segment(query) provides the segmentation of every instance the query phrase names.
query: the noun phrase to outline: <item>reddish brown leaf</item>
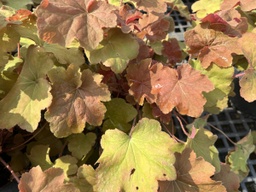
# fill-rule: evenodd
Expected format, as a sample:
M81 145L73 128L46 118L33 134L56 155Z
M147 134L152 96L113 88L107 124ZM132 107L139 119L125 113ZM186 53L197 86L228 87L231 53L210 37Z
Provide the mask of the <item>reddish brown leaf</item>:
M207 15L207 16L200 21L204 22L208 22L210 24L209 27L210 28L216 30L221 31L225 34L232 37L238 36L239 37L244 33L246 32L248 28L248 24L247 19L246 17L241 17L240 13L236 10L234 9L230 9L228 10L222 10L216 13Z
M51 192L55 191L68 192L79 192L79 190L71 184L64 184L65 175L64 174L63 170L59 168L50 168L43 172L39 166L33 168L27 173L22 174L19 185L18 186L20 192Z
M181 153L183 154L175 153L176 161L174 165L176 169L177 175L177 179L174 181L159 181L159 188L160 188L159 192L171 191L174 192L226 192L225 187L220 183L222 182L212 180L211 177L215 171L214 167L209 163L205 161L201 156L197 158L195 153L191 149L187 148Z
M167 41L163 41L163 48L162 52L163 56L167 57L168 58L168 62L169 64L174 65L177 63L182 61L182 52L179 46L178 40L176 38L172 38Z
M169 18L166 18L164 14L157 15L151 14L144 14L142 18L139 21L141 32L137 34L143 39L145 37L151 41L151 42L155 42L164 39L168 33L170 28L170 23L168 19Z
M129 65L127 69L127 73L126 77L129 85L130 86L129 93L134 96L135 100L141 105L143 105L145 98L149 103L153 103L155 101L155 97L151 92L152 87L151 82L150 68L151 66L152 60L150 59L146 59L144 60L143 60L139 63L133 63Z
M47 110L45 117L50 124L51 131L58 137L65 137L73 133L78 133L82 132L85 127L85 123L87 122L92 125L96 126L101 124L105 114L106 108L101 101L110 101L110 93L106 85L101 82L102 76L98 74L93 74L89 69L85 70L81 73L76 66L72 65L66 70L63 68L57 68L49 72L49 78L53 84L52 89L53 100L51 106Z
M114 13L115 7L103 1L85 0L43 0L41 4L37 8L35 12L38 18L37 23L39 35L42 39L49 43L57 43L64 46L70 44L76 38L79 42L85 49L90 50L96 48L99 43L103 38L103 28L114 27L116 26L116 16Z
M118 22L120 26L121 24L121 28L124 33L128 33L132 30L135 29L140 30L138 24L138 19L142 18L142 14L139 10L135 9L134 9L127 4L121 6L119 10L119 14L117 14Z
M163 113L155 103L151 105L152 109L152 115L155 117L161 119L159 120L166 124L169 124L171 120L171 115L170 113L166 114Z
M203 111L203 107L207 100L203 97L202 92L208 92L213 90L214 86L206 76L195 70L188 64L184 64L177 69L173 69L167 66L163 66L162 64L158 63L152 67L152 72L153 72L151 81L152 83L152 89L151 93L157 95L156 103L162 112L166 114L173 110L174 107L176 107L180 114L196 117L200 116Z
M200 25L198 25L198 26L191 30L185 32L184 38L186 43L189 47L189 53L190 53L194 56L199 58L204 68L208 68L213 62L217 64L218 66L223 67L230 67L232 64L232 53L241 54L241 50L239 46L237 46L237 38L233 38L226 35L219 31L217 31L210 29L204 28L204 26Z
M230 169L230 165L226 164L222 163L224 164L221 164L221 171L218 173L214 175L213 179L217 181L222 181L223 184L226 188L228 192L236 192L240 191L238 190L240 186L240 181L239 176L232 171Z

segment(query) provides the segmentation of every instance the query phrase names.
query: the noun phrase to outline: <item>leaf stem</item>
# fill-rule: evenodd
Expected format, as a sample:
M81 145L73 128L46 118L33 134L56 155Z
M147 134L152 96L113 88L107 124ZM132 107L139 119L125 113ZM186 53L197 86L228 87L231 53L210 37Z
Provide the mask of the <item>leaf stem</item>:
M233 141L221 130L210 123L207 123L208 125L216 130L222 134L235 146L238 145Z
M188 137L190 137L189 133L186 131L181 120L179 116L176 115L176 117L178 120L180 124L182 130L184 134Z
M20 181L18 177L9 165L9 163L8 165L0 155L0 161L10 172L14 178L17 182L18 184Z
M47 124L46 122L40 129L39 131L38 131L31 137L27 140L20 144L9 149L3 149L2 152L9 152L14 150L22 146L23 145L24 145L30 141L34 138L44 129Z
M177 141L181 143L185 143L185 142L179 139L172 133L171 133L165 125L166 124L161 123L162 127L164 127L164 128L171 137Z

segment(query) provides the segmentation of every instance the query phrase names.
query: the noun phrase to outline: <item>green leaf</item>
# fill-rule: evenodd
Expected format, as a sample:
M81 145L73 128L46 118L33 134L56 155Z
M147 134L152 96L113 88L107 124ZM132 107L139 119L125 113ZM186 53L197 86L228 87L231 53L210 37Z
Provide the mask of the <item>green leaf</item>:
M55 160L55 163L53 167L58 168L60 168L64 171L65 177L68 181L68 176L75 174L77 171L78 167L76 163L77 163L77 159L76 158L69 155L64 155L66 156L59 157L59 158Z
M204 106L205 110L211 113L218 114L218 113L226 108L228 104L227 101L229 94L232 90L231 86L233 79L234 72L234 68L233 67L223 68L215 64L213 64L209 67L206 69L203 68L200 61L198 60L191 60L190 64L191 63L192 67L198 70L203 74L206 75L213 84L215 88L215 89L207 93L204 93L204 95L207 100L206 104ZM222 102L223 100L227 102Z
M74 185L75 187L79 188L81 192L94 192L93 187L95 184L96 183L95 178L95 171L92 166L84 164L85 165L80 166L77 172L77 176L76 177L72 177L70 180Z
M45 50L48 52L49 52L53 53L57 60L60 64L72 64L70 63L81 66L85 61L83 53L77 48L70 48L68 49L57 44L49 44L45 43L44 46Z
M21 59L17 57L12 57L10 56L8 61L1 71L1 68L0 71L0 99L2 99L11 89L15 83L18 77L18 75L15 71L16 68L22 63L22 59Z
M176 177L176 173L173 165L175 161L174 155L170 151L173 142L169 135L161 131L161 127L158 121L144 118L138 122L130 136L117 129L113 130L107 130L101 141L103 152L98 160L99 166L96 170L96 177L97 183L95 187L96 191L104 192L115 191L157 191L158 185L157 180L174 180Z
M96 134L88 132L86 135L82 133L78 134L72 134L72 135L68 137L68 142L69 140L68 147L69 151L73 154L71 155L77 158L77 159L81 159L87 155L89 153L96 141Z
M216 11L220 10L220 6L223 0L213 0L215 1L209 0L211 1L207 0L198 0L200 1L196 1L194 4L193 3L191 9L192 7L193 12L196 12L196 16L199 18L203 18L204 17L208 14L213 13Z
M116 73L121 73L126 67L129 61L130 60L135 58L138 54L139 49L139 45L138 43L131 35L122 33L123 32L119 29L113 29L109 31L106 39L104 39L96 49L92 51L86 51L86 54L89 60L92 64L96 64L102 62L105 66L109 67Z
M50 149L50 156L55 156L60 154L63 149L63 145L61 140L55 137L52 132L51 132L48 124L47 123L46 127L39 128L44 130L40 130L40 134L35 134L36 143L38 144L45 145L49 145Z
M46 79L46 73L53 67L53 63L48 54L44 52L42 48L34 46L30 46L28 50L22 70L15 84L10 91L0 102L0 128L11 128L17 124L22 128L32 133L36 129L41 118L41 111L50 105L52 98L50 91L51 87Z
M220 162L219 155L218 151L214 145L217 139L217 136L212 134L211 132L203 128L199 128L196 133L194 137L190 138L188 138L186 143L186 147L193 149L194 152L196 153L197 157L203 157L204 159L205 160L212 164L215 168L216 172L219 172L220 170Z
M105 118L107 118L103 125L103 130L118 128L118 129L128 133L129 129L130 131L131 125L127 123L131 121L136 117L137 113L136 109L130 104L126 103L124 99L118 98L114 98L110 101L105 103L105 105L107 109L107 111L105 115Z
M247 135L239 141L238 141L236 146L235 147L234 151L232 151L228 154L227 159L227 163L230 164L231 170L240 176L240 181L241 181L246 177L249 171L248 169L247 162L248 159L250 155L254 150L255 149L255 145L253 143L253 137L250 131Z
M9 164L13 171L17 172L22 171L27 168L27 167L31 165L30 164L28 157L24 153L19 150L17 150L12 154L7 154L11 156L11 160Z
M49 154L50 148L46 145L36 145L31 149L30 154L27 155L28 157L31 162L32 166L36 166L38 165L43 169L41 170L45 170L53 166L53 164L50 159Z
M27 9L27 5L32 4L34 3L30 0L18 0L20 1L14 0L2 0L2 3L5 5L9 6L18 10L19 9Z

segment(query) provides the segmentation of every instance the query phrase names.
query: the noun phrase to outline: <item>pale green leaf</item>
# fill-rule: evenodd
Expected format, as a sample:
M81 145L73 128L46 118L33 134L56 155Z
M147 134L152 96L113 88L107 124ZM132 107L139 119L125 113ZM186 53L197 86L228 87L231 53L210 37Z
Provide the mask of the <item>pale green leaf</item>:
M241 86L240 93L240 94L246 101L251 102L255 101L256 99L256 70L251 68L248 69L243 72L246 74L244 74L239 82L240 88Z
M109 3L116 6L121 6L121 2L120 0L108 0ZM129 2L129 0L123 0L122 2L124 3Z
M69 140L68 147L69 151L73 154L71 155L77 158L77 159L81 159L87 155L89 153L96 141L96 134L90 132L86 134L86 135L82 133L78 134L72 134L72 135L68 137L68 142Z
M27 155L33 167L38 165L43 169L41 170L45 170L53 166L53 164L50 159L49 154L50 148L46 145L34 145L30 151L30 154Z
M211 132L203 128L198 128L200 129L197 129L195 136L191 138L188 138L186 143L186 147L193 149L197 156L198 157L203 157L203 158L214 166L216 170L216 172L219 172L220 170L220 162L219 155L218 151L214 145L217 139L217 136L212 134Z
M78 168L77 175L76 177L72 177L70 180L74 185L76 187L82 192L94 192L93 188L93 184L94 186L96 182L95 179L95 171L92 166L85 164Z
M255 145L253 143L253 137L250 131L244 138L237 142L237 144L235 147L234 151L232 151L228 154L227 159L227 163L230 164L231 170L237 174L239 175L241 181L246 177L249 171L247 164L247 161L250 155L254 150L255 149Z
M208 100L207 101L204 107L206 111L210 112L211 113L218 114L218 113L226 108L228 104L227 101L229 95L232 89L231 86L233 79L234 72L234 68L233 67L223 68L220 67L215 64L213 64L209 67L206 69L203 68L199 60L191 60L190 64L191 63L192 67L198 70L203 74L207 76L214 85L215 89L207 93L204 93L204 97Z
M115 73L121 73L126 67L129 61L130 60L135 58L138 54L139 49L139 45L138 43L131 35L122 33L123 32L119 29L113 29L108 32L108 35L106 39L104 39L96 49L92 51L86 51L86 54L89 60L92 64L96 64L102 61L104 65L111 68Z
M96 191L104 192L115 191L157 191L158 185L157 180L174 180L176 177L176 173L173 165L175 161L174 155L169 151L173 142L169 135L161 131L161 127L159 122L155 120L151 120L144 118L138 122L130 136L117 129L113 130L107 130L103 136L101 142L103 152L98 160L99 166L96 170L96 177L97 183L95 187Z
M37 128L38 124L41 119L41 111L50 105L52 98L50 91L51 88L46 78L46 73L52 68L53 64L48 53L44 52L42 48L34 46L30 46L28 49L24 64L21 72L15 84L10 91L0 102L0 128L11 128L17 124L23 129L32 132Z
M2 99L11 89L15 83L18 77L18 75L15 71L15 70L18 66L22 64L22 59L21 59L17 57L12 57L10 56L8 61L5 66L4 66L2 70L0 68L0 99Z
M68 176L75 174L76 174L78 168L77 163L78 162L76 158L69 155L64 155L66 156L59 157L59 158L55 160L55 164L52 166L56 168L61 168L64 172L66 180L68 180Z
M223 0L198 0L200 1L196 1L194 4L193 3L191 9L192 7L193 12L196 12L196 16L199 18L203 18L204 17L208 14L213 13L216 11L220 10L220 6Z

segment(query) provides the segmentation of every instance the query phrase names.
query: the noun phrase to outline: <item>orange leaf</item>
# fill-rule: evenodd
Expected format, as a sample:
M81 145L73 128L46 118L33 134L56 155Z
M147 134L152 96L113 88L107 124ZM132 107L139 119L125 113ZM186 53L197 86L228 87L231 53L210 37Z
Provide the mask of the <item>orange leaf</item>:
M203 96L202 92L208 92L213 90L214 86L206 76L195 70L188 64L184 64L176 69L171 68L158 63L152 67L153 74L152 75L152 93L157 95L156 103L162 112L166 114L173 110L174 106L182 114L191 116L196 117L200 116L203 111L203 107L206 102L206 100Z

